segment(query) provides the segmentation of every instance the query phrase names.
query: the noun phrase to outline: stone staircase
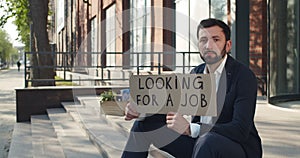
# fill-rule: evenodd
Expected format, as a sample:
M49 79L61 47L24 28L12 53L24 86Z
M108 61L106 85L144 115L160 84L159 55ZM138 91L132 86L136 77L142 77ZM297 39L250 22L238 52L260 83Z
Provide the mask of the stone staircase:
M119 158L121 155L127 140L133 121L125 121L121 108L114 108L114 115L106 115L102 108L102 111L99 104L98 98L94 96L81 96L77 98L78 102L62 102L62 108L57 108L47 109L47 114L43 115L31 115L31 122L21 123L16 123L14 129L8 158L16 158L20 157L25 158L29 157L40 158L61 158L65 157L76 158L92 158L96 157L103 158ZM173 157L166 153L152 147L150 152L149 157L165 158L169 158Z

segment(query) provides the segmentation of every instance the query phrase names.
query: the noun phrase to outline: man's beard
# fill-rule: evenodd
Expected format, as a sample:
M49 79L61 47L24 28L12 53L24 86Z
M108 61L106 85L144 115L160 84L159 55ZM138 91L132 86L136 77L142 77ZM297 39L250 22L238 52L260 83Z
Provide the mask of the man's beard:
M200 52L200 55L201 58L204 62L205 60L205 63L210 65L214 64L218 62L225 57L226 53L226 43L225 45L221 52L221 54L219 57L215 51L208 50L204 51L203 57ZM205 57L206 53L214 53L215 55L215 57L209 57L211 56Z

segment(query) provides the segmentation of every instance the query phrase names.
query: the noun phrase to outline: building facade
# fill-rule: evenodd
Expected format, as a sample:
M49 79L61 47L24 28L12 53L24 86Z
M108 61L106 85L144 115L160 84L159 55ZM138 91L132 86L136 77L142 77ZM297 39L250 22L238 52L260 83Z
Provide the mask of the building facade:
M270 101L276 103L281 101L298 100L300 99L300 84L299 86L300 78L300 67L299 50L300 38L299 28L300 30L299 21L299 0L285 0L283 1L269 0L268 4L269 17L269 21L268 25L269 29L268 35L269 39L268 46L268 59L269 57L268 66L268 77L269 93Z
M196 27L201 20L209 17L223 19L232 29L233 48L231 54L251 68L257 76L259 85L259 95L268 95L271 100L280 96L299 96L300 87L299 70L299 2L295 0L286 0L282 1L272 0L254 0L248 1L226 0L53 0L53 18L56 26L52 33L52 42L55 46L57 52L71 52L65 63L72 66L82 66L91 67L82 71L90 75L99 75L97 68L118 69L140 69L148 71L174 71L188 73L192 67L202 63L198 53L196 34Z

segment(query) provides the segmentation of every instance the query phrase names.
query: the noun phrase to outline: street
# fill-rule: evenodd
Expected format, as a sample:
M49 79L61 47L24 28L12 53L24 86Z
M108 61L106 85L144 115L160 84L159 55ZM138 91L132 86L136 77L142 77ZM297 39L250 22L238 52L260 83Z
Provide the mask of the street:
M262 139L263 144L263 148L264 158L296 158L300 157L300 109L295 109L283 108L275 106L268 104L266 100L258 99L257 104L257 109L255 117L255 122L259 133ZM24 87L23 73L22 66L20 72L18 72L16 67L13 67L9 70L0 70L0 138L0 158L6 158L9 145L10 139L16 118L15 117L15 105L16 107L15 93L14 89L18 87Z

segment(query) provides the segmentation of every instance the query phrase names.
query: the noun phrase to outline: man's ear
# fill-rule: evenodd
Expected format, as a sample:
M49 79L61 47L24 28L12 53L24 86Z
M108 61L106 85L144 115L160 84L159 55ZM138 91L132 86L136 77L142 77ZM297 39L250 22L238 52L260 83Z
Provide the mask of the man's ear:
M230 52L230 51L232 47L232 42L233 41L230 40L226 41L226 52Z

